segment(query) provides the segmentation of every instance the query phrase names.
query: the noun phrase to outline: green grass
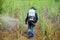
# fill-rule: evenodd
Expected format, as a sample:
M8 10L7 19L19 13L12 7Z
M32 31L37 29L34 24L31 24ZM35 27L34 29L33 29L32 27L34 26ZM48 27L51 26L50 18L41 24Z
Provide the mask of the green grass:
M46 20L48 19L45 16L43 21L43 17L42 16L43 16L43 12L42 12L43 10L42 10L43 9L43 6L46 6L46 8L48 9L48 15L51 16L52 18L55 19L57 14L58 6L55 6L60 3L56 3L53 0L34 0L32 1L32 0L4 0L3 4L2 4L2 8L3 10L2 10L2 14L5 14L6 16L8 14L9 16L12 16L13 14L16 13L16 11L18 16L19 16L20 21L22 24L22 26L26 17L26 14L27 14L29 9L30 9L30 7L34 6L36 8L36 12L37 12L39 19L39 23L42 24L40 26L42 31L43 31L42 33L43 33L44 36L44 33L43 32L45 31L46 28L48 28L49 32L51 32L52 29L52 26L47 24L48 23ZM18 9L18 12L17 12ZM1 7L1 6L0 6ZM45 20L45 21L44 20Z

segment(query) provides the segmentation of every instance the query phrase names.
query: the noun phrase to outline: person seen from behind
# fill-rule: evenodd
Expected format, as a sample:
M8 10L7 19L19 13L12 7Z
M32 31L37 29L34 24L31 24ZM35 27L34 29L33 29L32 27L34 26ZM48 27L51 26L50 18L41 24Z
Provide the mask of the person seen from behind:
M25 24L28 24L28 36L30 37L34 37L35 27L36 24L38 20L38 16L36 12L36 9L33 7L31 7L27 14L25 21Z

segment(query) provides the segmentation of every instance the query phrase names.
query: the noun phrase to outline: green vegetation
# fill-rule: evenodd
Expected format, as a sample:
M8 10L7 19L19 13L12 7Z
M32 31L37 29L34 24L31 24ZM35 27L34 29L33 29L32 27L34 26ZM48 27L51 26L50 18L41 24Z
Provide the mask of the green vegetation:
M56 20L57 16L59 10L60 12L60 0L0 0L0 15L3 14L1 15L6 15L13 16L14 15L18 18L19 18L20 21L22 25L23 25L26 15L27 14L29 9L30 9L30 7L34 6L36 9L37 14L38 12L39 20L38 19L39 22L39 26L41 29L41 33L43 37L45 35L45 31L46 31L50 34L53 33L54 27L53 29L54 26L51 21L58 21Z

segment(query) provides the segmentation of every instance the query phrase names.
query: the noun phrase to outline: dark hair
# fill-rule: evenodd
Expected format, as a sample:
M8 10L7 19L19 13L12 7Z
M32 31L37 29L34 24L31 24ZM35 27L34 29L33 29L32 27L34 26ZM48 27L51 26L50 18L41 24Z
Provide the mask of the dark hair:
M35 10L37 10L33 7L30 8Z

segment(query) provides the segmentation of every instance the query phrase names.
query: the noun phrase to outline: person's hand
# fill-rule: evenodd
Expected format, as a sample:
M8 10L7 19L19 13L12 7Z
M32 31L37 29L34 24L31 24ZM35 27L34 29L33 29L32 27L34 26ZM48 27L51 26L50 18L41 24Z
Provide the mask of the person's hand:
M27 22L24 23L27 24Z
M39 24L38 20L36 23L37 24Z

